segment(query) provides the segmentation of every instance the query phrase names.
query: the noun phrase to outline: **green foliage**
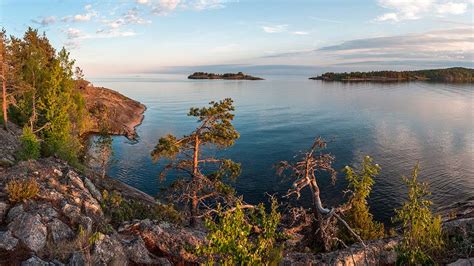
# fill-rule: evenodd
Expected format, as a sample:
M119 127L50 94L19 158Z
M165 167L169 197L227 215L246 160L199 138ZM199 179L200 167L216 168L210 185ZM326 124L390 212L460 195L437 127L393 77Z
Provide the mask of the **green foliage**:
M91 166L96 168L101 173L101 177L104 178L108 168L112 162L113 150L112 146L113 140L111 136L108 131L108 126L105 125L103 120L99 134L93 143L91 151L92 152L91 157L91 163L90 161Z
M426 199L429 194L427 183L421 183L417 180L419 168L419 165L415 165L411 178L403 177L408 189L408 199L401 208L396 210L396 215L393 222L400 222L403 230L403 238L397 249L397 264L402 265L434 264L434 259L435 254L440 252L443 248L442 230L441 217L433 215L430 209L432 202Z
M103 194L103 200L101 203L102 208L110 219L112 224L117 226L121 224L122 222L137 219L144 220L142 219L162 220L177 223L182 223L182 218L180 213L176 211L172 205L159 204L151 205L134 200L125 200L120 193L113 191L110 193L104 189Z
M333 81L359 80L370 79L383 81L384 78L391 81L420 80L425 80L443 82L474 82L474 69L458 67L452 67L454 68L439 69L408 71L382 71L339 73L327 72L317 78L319 79Z
M219 207L217 210L217 217L215 221L210 218L206 219L206 226L209 231L207 245L200 246L197 250L197 255L206 257L209 265L219 264L228 265L260 265L273 263L275 264L281 256L280 251L276 243L279 234L277 228L281 217L277 210L278 204L273 200L270 213L266 213L264 206L262 204L253 209L248 209L248 214L239 202L236 207L225 211Z
M36 136L33 132L28 126L24 126L23 128L23 132L20 138L21 145L20 149L17 154L18 159L22 160L37 159L40 157L40 143Z
M9 110L13 121L22 125L28 124L41 140L43 155L48 156L55 155L76 165L81 147L78 135L83 132L88 117L83 97L75 90L74 85L73 73L74 61L69 58L69 53L64 48L58 52L54 49L45 35L40 35L36 29L28 28L22 39L11 36L7 43L6 52L6 64L8 65L7 82L11 91L10 95L14 98L15 105L10 105Z
M362 239L367 240L382 238L384 237L384 224L373 221L373 215L370 213L367 200L374 184L374 178L379 174L380 168L378 164L374 164L372 158L366 155L360 169L354 169L348 166L345 167L346 178L349 183L348 187L354 193L349 201L350 208L346 215L348 223L351 227ZM346 233L348 239L353 237Z
M195 224L200 205L216 199L230 198L233 194L234 190L224 183L225 179L232 180L236 178L241 173L240 164L227 159L201 156L202 146L208 146L208 148L225 148L233 145L239 134L232 124L234 107L232 99L227 98L218 102L209 102L210 107L195 108L191 108L187 116L192 116L197 118L199 126L189 135L178 138L170 134L160 138L151 155L155 162L164 158L173 160L164 168L160 175L161 179L165 178L168 171L173 169L186 174L178 179L172 187L171 197L182 202L189 203L189 209L191 213L191 223Z
M7 192L9 201L13 203L24 201L32 198L36 196L39 192L39 188L38 184L34 178L23 180L18 179L9 181L5 187Z

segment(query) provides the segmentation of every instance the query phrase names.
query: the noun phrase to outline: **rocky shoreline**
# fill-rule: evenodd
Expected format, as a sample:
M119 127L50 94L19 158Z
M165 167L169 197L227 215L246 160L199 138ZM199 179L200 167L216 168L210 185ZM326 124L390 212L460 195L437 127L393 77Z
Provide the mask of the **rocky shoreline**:
M84 134L90 134L99 133L100 129L100 118L105 112L107 113L106 117L109 128L109 134L114 135L122 135L132 140L137 138L136 128L141 124L144 118L144 113L146 110L146 106L113 90L101 87L96 87L87 81L83 80L77 82L76 88L81 91L86 103L86 107L91 115L91 123L86 133Z
M15 158L15 152L19 147L20 128L13 125L6 131L0 128L0 218L0 265L182 265L203 263L202 259L191 252L197 246L206 242L206 230L191 228L164 215L152 218L132 218L119 222L113 221L109 214L111 208L105 204L107 195L117 191L121 196L121 201L140 204L131 206L145 206L146 210L163 209L163 205L145 193L109 177L102 179L92 172L83 172L56 158L43 158L36 160L18 162ZM347 248L327 253L316 253L296 248L302 236L295 233L284 243L283 258L279 265L395 265L396 256L395 247L401 238L395 237L382 239L368 242L365 249L358 243ZM474 239L474 197L466 201L438 210L444 217L444 228L447 238L455 238L471 246ZM6 186L12 180L33 180L39 185L38 193L30 199L15 202L10 199ZM102 100L103 104L114 103L109 106L124 106L116 101L125 97L106 89L93 87L89 96L98 95L99 99L112 95L117 98L111 101ZM468 253L467 258L447 255L443 263L455 265L470 265L469 257L473 255ZM140 114L141 106L135 103L129 108L135 108L135 115ZM134 124L143 117L126 121L120 120L126 124Z

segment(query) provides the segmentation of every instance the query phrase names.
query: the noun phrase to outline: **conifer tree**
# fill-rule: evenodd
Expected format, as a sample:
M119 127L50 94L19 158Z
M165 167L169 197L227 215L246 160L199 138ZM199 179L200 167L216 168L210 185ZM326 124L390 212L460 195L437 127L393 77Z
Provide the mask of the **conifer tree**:
M199 126L192 132L188 135L178 138L171 134L160 138L158 143L155 147L151 154L154 162L164 158L172 159L173 161L167 165L161 175L163 179L169 170L174 169L185 174L184 178L176 183L180 191L178 199L187 202L189 206L191 217L190 224L195 225L199 214L199 208L210 200L225 197L234 192L221 181L227 178L231 179L237 177L240 173L240 164L236 163L231 160L203 156L202 152L203 146L208 146L218 148L223 148L232 146L239 135L232 124L234 107L232 99L227 98L218 102L210 102L210 107L196 108L191 108L188 115L198 119Z

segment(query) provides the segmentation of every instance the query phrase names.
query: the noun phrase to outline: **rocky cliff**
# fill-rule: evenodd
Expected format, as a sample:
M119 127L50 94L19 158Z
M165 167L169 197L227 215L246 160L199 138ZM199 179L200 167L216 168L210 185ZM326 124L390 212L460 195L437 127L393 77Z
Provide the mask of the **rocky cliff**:
M109 128L109 133L115 135L123 135L130 139L136 138L136 133L135 128L142 122L146 108L144 105L137 101L131 99L115 91L106 88L93 86L92 84L84 80L77 81L76 88L81 91L85 99L87 108L91 116L91 123L88 129L88 133L98 133L100 130L101 117L106 117Z

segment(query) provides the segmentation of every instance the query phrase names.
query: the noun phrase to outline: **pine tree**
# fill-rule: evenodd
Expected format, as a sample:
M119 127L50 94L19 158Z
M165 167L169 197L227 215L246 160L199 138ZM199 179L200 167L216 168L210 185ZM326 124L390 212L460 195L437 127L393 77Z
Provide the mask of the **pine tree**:
M174 160L164 168L166 169L160 174L163 179L169 170L174 169L184 173L186 177L178 182L177 186L181 191L179 194L178 199L189 203L191 215L191 224L196 225L198 215L200 206L211 199L216 199L231 194L232 190L221 181L227 178L233 179L240 174L240 164L236 163L231 160L212 157L206 157L201 155L202 147L206 145L221 148L232 146L239 135L232 124L234 107L232 99L228 98L218 102L210 102L210 107L196 108L191 108L188 115L197 118L200 124L191 134L178 138L173 135L168 135L159 139L158 143L155 147L151 154L154 161L166 158ZM206 166L208 171L205 171L202 166ZM212 172L212 168L217 170Z

